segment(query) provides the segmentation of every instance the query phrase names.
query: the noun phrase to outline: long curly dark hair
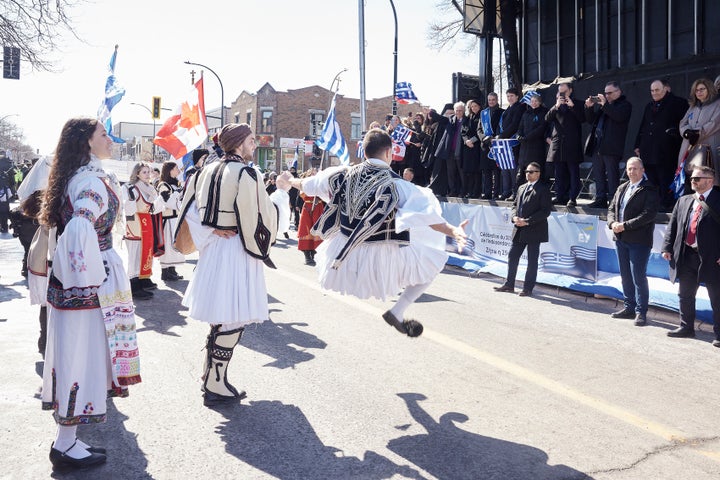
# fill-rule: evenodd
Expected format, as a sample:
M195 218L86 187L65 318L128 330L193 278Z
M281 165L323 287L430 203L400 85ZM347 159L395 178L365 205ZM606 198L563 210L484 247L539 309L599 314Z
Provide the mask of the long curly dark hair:
M48 187L45 193L43 204L40 212L39 221L49 227L62 225L61 213L65 192L69 181L77 170L90 162L90 146L89 141L97 128L98 120L90 118L74 118L67 121L63 128L56 150L54 161L49 174Z

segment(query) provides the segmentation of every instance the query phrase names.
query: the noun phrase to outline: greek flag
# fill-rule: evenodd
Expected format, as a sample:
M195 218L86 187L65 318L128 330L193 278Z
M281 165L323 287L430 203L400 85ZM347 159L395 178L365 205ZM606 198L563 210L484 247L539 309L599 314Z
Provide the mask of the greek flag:
M524 95L520 101L522 103L526 103L524 104L530 105L530 101L533 96L537 96L540 94L536 91L534 90L528 90Z
M397 102L401 104L407 104L414 103L418 102L418 100L414 92L413 92L411 83L405 82L398 82L395 89Z
M356 158L361 159L365 158L364 157L364 153L363 140L361 140L357 142Z
M512 148L520 143L515 139L494 139L491 144L491 150L488 155L489 158L494 159L501 170L511 170L516 168L514 156Z
M391 139L392 137L393 142L400 144L404 144L408 139L412 133L410 129L409 129L403 125L399 124L393 130L391 134Z
M112 130L111 111L117 103L119 103L125 93L125 89L119 83L114 73L118 47L118 45L116 45L109 64L109 73L106 81L105 90L105 97L98 110L98 121L104 125L108 134L115 143L124 143L124 140L112 135Z
M335 116L336 94L332 100L330 109L327 120L324 125L321 135L315 142L318 147L335 155L339 158L342 165L348 165L350 161L349 155L346 143L341 133L339 124L336 120Z

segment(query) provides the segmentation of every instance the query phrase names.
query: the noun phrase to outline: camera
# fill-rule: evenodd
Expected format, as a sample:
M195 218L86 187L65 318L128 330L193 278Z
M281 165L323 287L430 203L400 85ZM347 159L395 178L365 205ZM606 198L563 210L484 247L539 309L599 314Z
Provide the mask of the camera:
M563 99L567 98L566 97L566 94L561 92L560 94L559 92L559 97Z
M599 96L591 96L590 99L591 102L594 103L599 103L600 99Z

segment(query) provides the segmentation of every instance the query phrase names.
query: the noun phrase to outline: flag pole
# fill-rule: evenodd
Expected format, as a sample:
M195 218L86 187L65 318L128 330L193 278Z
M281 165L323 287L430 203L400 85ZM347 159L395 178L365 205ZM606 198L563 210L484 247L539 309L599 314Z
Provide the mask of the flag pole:
M366 111L366 93L365 76L366 72L365 65L365 43L364 20L364 0L358 0L359 15L359 61L360 83L360 102L361 122L362 126L361 131L365 132L367 126Z

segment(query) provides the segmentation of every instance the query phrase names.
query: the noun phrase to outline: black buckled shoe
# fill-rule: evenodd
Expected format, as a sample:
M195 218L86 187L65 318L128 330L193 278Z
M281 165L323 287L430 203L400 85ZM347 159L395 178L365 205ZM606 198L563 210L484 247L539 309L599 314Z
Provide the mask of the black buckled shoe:
M65 469L81 469L105 463L107 458L105 454L88 451L90 455L83 458L76 459L67 455L67 452L73 448L76 444L74 442L72 446L63 452L51 447L49 458L54 468Z

